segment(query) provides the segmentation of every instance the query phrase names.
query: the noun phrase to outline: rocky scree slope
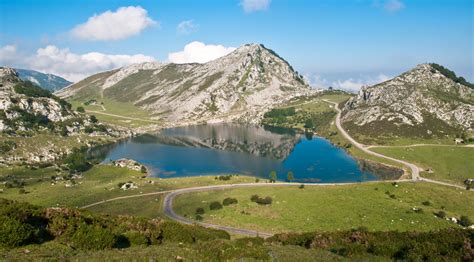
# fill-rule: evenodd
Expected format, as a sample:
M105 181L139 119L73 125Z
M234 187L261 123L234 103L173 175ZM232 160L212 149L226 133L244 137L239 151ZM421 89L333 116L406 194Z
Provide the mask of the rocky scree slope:
M422 64L413 69L385 82L372 86L362 88L357 95L346 102L343 109L343 124L350 130L373 136L388 134L393 135L423 137L442 136L472 132L474 123L474 89L455 81L451 78L446 76L444 71L439 70L440 66L431 64Z
M207 122L232 121L259 122L265 111L294 97L307 95L314 92L300 75L283 59L274 52L259 44L246 44L227 55L218 59L202 64L195 63L185 64L161 63L156 62L137 64L92 76L56 93L61 97L78 101L85 101L92 99L111 99L121 102L129 102L141 108L149 110L154 117L166 120L170 122L183 121L203 121Z
M10 152L15 150L24 137L34 137L41 134L56 135L64 137L83 135L90 137L114 137L123 135L123 133L110 128L98 122L95 118L77 112L71 109L71 105L65 101L53 95L48 91L37 86L30 82L25 82L20 79L15 69L0 67L0 130L1 134L0 139L0 162L5 163L11 163L16 161L37 162L55 160L59 159L64 152L58 153L51 141L44 141L46 148L30 148L24 152L21 156L15 153Z

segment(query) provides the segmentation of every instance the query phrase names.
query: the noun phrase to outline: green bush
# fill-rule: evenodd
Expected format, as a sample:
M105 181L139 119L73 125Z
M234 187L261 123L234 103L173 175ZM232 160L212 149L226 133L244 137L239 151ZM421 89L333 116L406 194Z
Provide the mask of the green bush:
M472 225L472 221L468 218L470 217L465 216L461 216L459 222L460 225L464 227L470 227L468 226Z
M10 140L8 140L0 142L0 154L3 154L8 152L12 150L16 147L16 143L15 142Z
M270 196L268 196L264 198L262 198L257 195L252 195L251 197L251 201L256 203L260 205L271 205L273 200Z
M224 208L223 207L221 203L217 201L215 201L211 203L209 207L211 211L212 210L216 210Z
M84 107L80 106L78 107L77 108L77 112L84 113L85 111Z
M131 246L145 246L149 245L149 241L147 237L139 232L135 231L129 231L123 234L123 236L127 239Z
M229 198L225 198L223 201L223 205L226 206L234 204L237 204L238 202L238 200L237 199L228 197Z
M196 209L195 214L201 215L205 213L205 210L202 208L200 207Z
M31 240L35 233L35 229L30 225L22 222L12 217L4 216L0 216L0 246L5 247L15 247L23 245L27 243Z
M74 149L72 154L66 157L65 161L64 159L64 164L68 167L70 171L75 172L82 172L86 171L92 167L92 166L87 160L85 152L82 151L77 149Z
M109 249L115 246L117 241L117 237L109 230L100 226L83 224L76 229L71 238L71 241L74 246L80 249L89 250L98 250Z
M50 98L53 97L53 96L50 91L49 91L38 86L29 81L25 81L17 84L14 87L14 91L19 94L23 94L30 97L46 97Z

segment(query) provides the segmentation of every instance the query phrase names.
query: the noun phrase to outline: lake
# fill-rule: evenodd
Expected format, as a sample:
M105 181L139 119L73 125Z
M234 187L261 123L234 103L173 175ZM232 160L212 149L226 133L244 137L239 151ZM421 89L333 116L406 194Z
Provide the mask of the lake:
M325 139L297 133L293 130L258 126L249 126L234 124L203 125L182 127L162 130L158 133L142 135L102 148L98 149L105 158L104 162L125 158L133 159L147 166L151 172L151 176L165 178L191 176L231 174L243 174L268 179L270 172L274 170L278 175L278 180L285 181L288 172L293 171L296 182L318 182L322 183L341 182L353 182L373 180L379 179L369 172L361 171L356 160L349 155L343 150L333 145Z

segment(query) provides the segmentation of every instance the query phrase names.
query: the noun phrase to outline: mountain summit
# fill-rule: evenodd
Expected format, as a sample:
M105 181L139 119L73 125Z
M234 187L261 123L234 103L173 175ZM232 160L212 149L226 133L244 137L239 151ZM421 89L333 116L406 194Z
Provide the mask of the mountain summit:
M275 105L283 103L295 97L309 94L313 92L301 75L294 71L290 64L274 52L260 44L248 44L242 46L224 57L202 64L194 63L184 64L162 63L157 62L136 64L91 76L57 93L61 97L83 102L93 99L100 101L111 99L119 102L132 103L136 106L149 110L155 117L168 121L184 120L195 121L221 121L242 120L248 122L258 122L263 113Z
M346 126L356 132L364 133L369 136L392 135L427 137L434 135L441 136L451 134L458 134L472 131L474 127L474 89L463 78L459 78L451 71L436 64L421 64L413 69L385 82L372 86L362 88L359 93L345 104L343 120Z

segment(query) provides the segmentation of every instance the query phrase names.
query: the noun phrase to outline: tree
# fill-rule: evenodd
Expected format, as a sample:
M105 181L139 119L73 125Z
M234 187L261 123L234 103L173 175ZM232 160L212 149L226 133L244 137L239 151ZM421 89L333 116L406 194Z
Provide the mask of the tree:
M90 116L90 121L93 123L97 123L98 121L98 119L93 115Z
M222 209L223 207L221 203L217 201L215 201L211 203L210 206L210 210L215 210Z
M276 171L271 171L269 175L270 180L271 182L275 182L277 178L277 174Z
M290 170L287 174L287 179L290 183L293 179L294 181L294 173L291 171Z
M141 173L147 173L147 168L146 167L142 165L140 171L141 169Z
M305 128L310 129L314 128L314 121L310 118L306 120L304 126Z
M71 172L82 172L88 170L91 166L91 164L87 161L86 156L86 154L77 149L74 149L72 154L67 157L64 161L64 162Z
M204 214L205 212L205 210L201 207L200 207L196 209L195 214L200 215Z
M228 197L229 198L225 198L223 201L223 205L226 206L234 204L237 204L238 202L238 200L237 199Z
M80 106L78 107L77 108L77 112L84 113L85 111L84 107Z

